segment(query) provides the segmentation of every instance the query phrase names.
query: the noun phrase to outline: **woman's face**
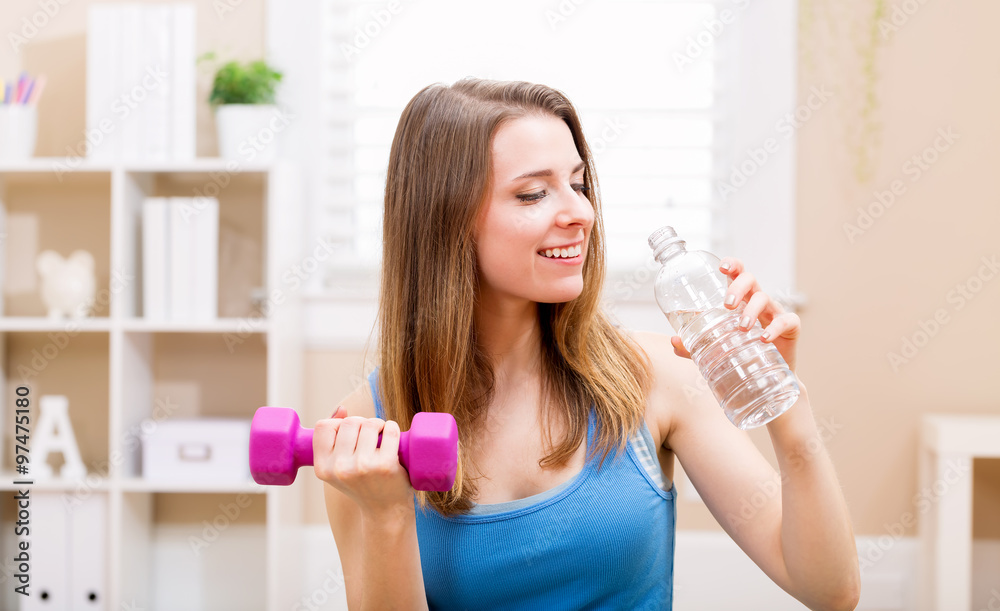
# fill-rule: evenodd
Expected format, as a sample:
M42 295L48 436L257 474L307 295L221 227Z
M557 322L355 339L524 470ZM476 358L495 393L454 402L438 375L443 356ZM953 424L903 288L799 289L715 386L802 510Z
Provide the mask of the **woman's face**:
M494 137L492 152L493 187L481 212L476 227L481 294L482 300L514 298L544 303L567 302L579 296L583 288L582 268L594 219L594 210L584 191L584 167L568 126L557 117L532 115L509 121L500 127Z

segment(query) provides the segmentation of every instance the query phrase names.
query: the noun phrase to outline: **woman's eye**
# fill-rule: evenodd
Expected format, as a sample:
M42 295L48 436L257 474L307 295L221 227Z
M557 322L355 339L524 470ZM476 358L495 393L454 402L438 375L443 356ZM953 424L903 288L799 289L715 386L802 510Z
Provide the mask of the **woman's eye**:
M547 195L547 191L543 190L543 191L533 193L525 194L518 194L516 197L524 202L536 202L542 199Z
M575 190L580 193L585 194L589 192L590 188L581 183L576 184L572 185Z

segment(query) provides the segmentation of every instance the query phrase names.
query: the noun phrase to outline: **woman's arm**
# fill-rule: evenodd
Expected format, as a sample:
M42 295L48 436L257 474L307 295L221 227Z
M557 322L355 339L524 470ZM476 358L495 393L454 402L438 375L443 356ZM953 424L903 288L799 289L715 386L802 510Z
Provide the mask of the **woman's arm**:
M675 409L665 443L674 451L691 481L721 526L774 582L811 609L855 609L859 595L859 568L852 528L840 487L812 414L807 390L803 384L799 401L783 415L768 425L780 469L776 473L744 432L733 426L707 388L685 402L683 393L674 398ZM694 389L699 382L689 374L682 384ZM691 363L694 377L700 375Z
M688 354L675 335L671 353L668 336L644 334L641 343L653 361L656 377L649 407L657 411L657 421L663 424L664 444L673 451L711 512L730 536L775 583L812 609L855 609L859 596L860 582L856 544L843 495L814 418L808 392L802 382L799 400L784 414L767 425L779 465L776 473L747 436L728 420L697 369ZM752 295L746 309L752 321L759 316L766 329L772 331L772 340L794 372L795 344L799 330L798 316L785 313L762 293L749 273L732 281L729 289L737 295L736 303ZM730 257L731 275L740 276L742 265Z
M352 611L371 609L403 609L424 610L428 608L424 588L417 538L413 504L387 506L382 509L362 510L357 502L330 484L324 483L324 492L328 516L342 565L348 608ZM341 402L347 414L369 418L376 418L370 391L365 383Z

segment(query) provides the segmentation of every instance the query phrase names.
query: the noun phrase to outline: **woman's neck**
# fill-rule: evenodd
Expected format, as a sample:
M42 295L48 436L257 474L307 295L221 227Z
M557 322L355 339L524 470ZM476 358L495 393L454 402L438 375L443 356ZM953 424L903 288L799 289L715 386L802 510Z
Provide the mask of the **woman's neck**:
M541 337L538 319L538 304L530 301L498 303L494 302L487 305L481 305L477 312L477 320L480 343L493 362L498 384L517 383L538 378L541 350Z

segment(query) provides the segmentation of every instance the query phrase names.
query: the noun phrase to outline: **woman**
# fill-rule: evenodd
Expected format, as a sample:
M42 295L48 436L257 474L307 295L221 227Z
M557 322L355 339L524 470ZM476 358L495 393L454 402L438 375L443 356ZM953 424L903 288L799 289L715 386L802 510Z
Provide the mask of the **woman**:
M779 477L746 436L729 422L710 392L690 393L701 378L680 338L617 329L600 308L604 270L604 240L594 166L575 109L561 93L537 84L466 79L451 86L432 85L417 93L402 113L391 148L385 195L378 369L314 430L315 472L325 483L328 514L343 566L350 609L575 608L656 609L671 607L675 516L672 479L675 454L718 522L774 582L813 609L853 609L858 601L859 575L853 532L833 467L821 444L804 384L797 404L767 426L781 468ZM414 492L397 458L400 431L419 410L453 413L460 431L459 468L455 486L450 492ZM731 309L745 301L745 314L760 321L794 372L800 319L771 300L737 258L725 258L722 271L730 278Z

